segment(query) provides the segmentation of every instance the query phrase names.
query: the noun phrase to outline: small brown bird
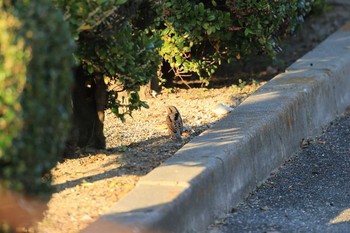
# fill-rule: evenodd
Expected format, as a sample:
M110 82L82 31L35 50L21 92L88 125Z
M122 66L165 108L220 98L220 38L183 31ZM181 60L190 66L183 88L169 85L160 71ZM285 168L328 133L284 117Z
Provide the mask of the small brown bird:
M172 137L174 137L177 139L181 139L181 137L183 130L183 122L180 114L178 110L175 106L166 106L168 115L167 113L166 121L168 128L168 130Z

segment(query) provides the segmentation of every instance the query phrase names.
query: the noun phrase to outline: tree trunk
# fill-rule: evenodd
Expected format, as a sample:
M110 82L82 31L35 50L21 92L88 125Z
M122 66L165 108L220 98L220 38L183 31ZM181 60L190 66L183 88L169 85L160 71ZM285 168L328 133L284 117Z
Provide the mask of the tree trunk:
M158 77L155 77L150 80L147 85L141 86L139 93L139 94L142 99L146 99L152 97L154 97L154 94L158 94L161 93L162 87L169 88L174 88L174 73L171 69L169 63L164 60L160 64L158 68L158 72L157 73ZM160 84L160 78L165 79L164 83Z
M159 79L156 77L152 79L145 85L140 87L139 95L141 99L147 99L153 97L154 97L154 93L159 94L161 91L161 87L159 84Z
M166 80L165 81L163 84L164 87L167 88L174 88L174 79L175 75L171 68L170 64L164 60L163 59L162 68L161 66L162 78Z
M77 146L82 148L85 147L91 147L99 149L103 149L106 145L105 141L105 137L103 133L104 117L104 111L107 98L106 84L104 82L102 75L96 75L92 77L85 72L82 67L78 67L75 73L75 81L72 92L73 118L73 126L70 138L68 140L65 155L72 154Z
M94 138L94 146L97 148L105 148L106 146L105 137L103 133L104 123L104 119L105 115L104 112L107 101L107 87L101 74L94 76L95 86L94 95L95 99L96 113L97 118L95 120L96 124Z

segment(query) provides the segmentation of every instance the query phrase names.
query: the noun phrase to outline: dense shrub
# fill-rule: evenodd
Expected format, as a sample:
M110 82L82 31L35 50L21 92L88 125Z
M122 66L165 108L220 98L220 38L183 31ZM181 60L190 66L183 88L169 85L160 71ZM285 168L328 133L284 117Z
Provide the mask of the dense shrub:
M65 139L69 130L70 110L70 93L72 81L73 50L74 44L68 28L68 24L64 21L63 16L48 0L32 0L30 1L16 1L16 5L1 5L0 28L1 51L0 60L0 92L1 104L0 108L1 122L1 139L0 167L0 189L9 189L31 195L47 196L50 178L49 171L56 163L63 148Z
M83 68L93 77L97 75L101 75L105 77L105 82L114 87L109 89L109 108L123 120L125 114L131 114L132 111L141 107L148 107L145 102L141 101L138 94L141 85L147 84L149 80L157 76L157 72L159 61L159 56L155 49L160 46L161 41L148 30L148 26L152 24L156 1L140 0L120 0L116 1L112 0L97 1L93 0L83 1L69 0L55 0L56 5L65 13L65 17L71 26L71 30L78 45L78 49L75 55L79 60ZM129 94L127 103L122 103L117 97L119 91L127 91ZM123 112L118 108L123 105Z
M158 18L159 24L157 28L164 43L159 51L164 60L169 63L176 76L182 76L194 71L201 77L207 77L214 73L217 66L223 55L227 57L229 50L222 42L229 41L232 37L227 29L232 25L229 12L220 10L213 6L207 7L203 2L186 0L167 0L163 5L163 11L160 18Z
M21 108L19 100L25 81L26 66L29 56L29 51L26 51L24 47L24 43L23 39L16 39L16 31L18 31L20 27L20 22L12 15L2 9L2 6L0 2L0 83L0 161L6 157L5 153L11 146L12 140L18 133L21 127L22 123L19 117Z
M83 147L90 146L96 148L105 148L105 139L103 132L104 109L109 108L123 121L125 114L131 114L133 110L149 106L139 98L140 86L147 84L152 79L156 79L160 57L156 49L161 45L161 40L154 34L150 30L159 0L102 0L98 1L92 0L83 1L69 0L54 0L55 5L64 12L64 17L69 24L78 48L74 55L80 63L76 71L72 102L73 102L74 127L67 145L67 156L72 155L76 146ZM119 92L123 92L127 94L126 98L120 99Z
M310 11L313 0L168 0L102 0L98 1L54 0L55 5L61 9L75 39L78 46L75 56L80 63L76 87L73 95L80 98L73 98L75 122L77 126L75 132L77 140L72 140L72 144L101 148L105 147L105 139L103 135L104 107L109 108L124 121L124 114L131 114L133 110L149 106L139 98L140 86L145 84L152 80L162 80L160 69L165 74L169 74L167 66L172 70L172 74L179 77L188 76L195 74L204 81L214 73L223 61L239 60L255 54L266 54L272 57L280 50L279 41L283 35L294 32L297 26L303 21L303 17ZM122 91L128 94L125 102L118 94ZM89 108L88 114L76 114ZM88 119L79 117L79 115L92 116ZM108 89L108 96L107 101L104 92ZM317 0L318 3L324 0Z
M241 59L254 54L263 53L273 56L280 50L279 45L279 38L288 33L294 32L296 27L302 22L304 16L310 11L313 0L246 0L155 0L120 0L116 1L108 0L98 1L54 0L55 4L63 11L78 45L76 56L84 69L93 77L97 75L102 75L109 86L115 88L109 88L109 103L108 107L123 120L125 114L131 114L132 111L141 107L147 107L147 104L140 100L138 93L140 86L157 77L160 60L158 54L162 57L163 61L169 64L175 75L181 77L195 73L202 79L211 76L222 62L234 59ZM127 91L129 100L123 103L118 98L119 91Z
M159 15L157 28L164 43L160 50L160 54L170 65L176 76L180 76L193 72L197 73L200 78L210 77L221 63L223 60L230 61L233 59L240 59L249 56L263 53L273 57L276 53L280 51L279 42L280 38L285 35L294 32L298 25L302 22L305 15L310 11L313 0L227 0L207 0L203 1L189 0L165 0L162 6L162 10Z

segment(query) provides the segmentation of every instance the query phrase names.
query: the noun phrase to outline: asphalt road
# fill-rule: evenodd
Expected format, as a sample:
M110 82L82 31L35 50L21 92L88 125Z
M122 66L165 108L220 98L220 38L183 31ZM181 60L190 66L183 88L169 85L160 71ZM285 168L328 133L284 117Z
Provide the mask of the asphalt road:
M209 233L257 232L276 233L281 232L285 233L303 232L307 233L314 232L320 233L325 232L350 232L350 112L343 115L330 124L319 137L314 138L310 143L304 143L303 148L289 160L255 191L242 203L231 211L225 218L219 219L209 229Z

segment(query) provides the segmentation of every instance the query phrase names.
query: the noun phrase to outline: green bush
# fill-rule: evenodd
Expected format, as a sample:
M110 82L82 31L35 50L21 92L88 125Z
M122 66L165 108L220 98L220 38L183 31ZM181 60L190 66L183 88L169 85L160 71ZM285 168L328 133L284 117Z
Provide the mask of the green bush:
M21 127L22 123L19 117L21 107L19 103L20 93L22 92L25 81L26 66L29 56L29 51L25 51L23 39L16 39L16 32L20 27L20 22L12 15L2 9L2 6L0 2L0 83L0 161L6 156L5 151L7 151L11 146L12 141L19 131Z
M123 120L125 114L131 114L132 111L141 107L148 107L146 103L140 100L138 93L141 85L147 84L149 80L157 77L157 72L159 61L159 56L157 53L156 48L160 46L161 40L156 36L152 35L149 28L153 21L152 17L156 5L153 1L143 0L109 0L99 1L91 0L85 1L67 0L54 0L55 4L65 13L65 18L69 23L73 34L78 46L77 52L75 54L82 66L92 77L102 74L109 85L118 87L109 90L109 102L108 107ZM122 103L117 99L119 91L125 91L129 92L129 98L128 103ZM124 112L119 108L123 105Z
M273 57L280 51L279 42L280 38L287 34L294 32L298 25L302 22L304 17L311 9L313 0L231 0L227 1L219 0L207 0L203 1L189 0L165 0L160 11L156 27L164 43L160 50L160 54L173 70L176 76L186 75L190 72L194 72L201 78L210 77L216 70L223 60L230 62L233 59L241 59L250 56L263 53Z
M45 197L49 193L50 169L56 164L63 147L69 129L70 111L70 95L72 80L73 52L74 42L69 31L68 24L64 21L63 16L48 0L33 0L29 1L16 1L15 5L1 5L1 61L0 65L1 111L1 128L5 128L0 137L6 139L1 146L0 167L0 189L9 189L27 194ZM8 24L10 19L16 23Z
M282 36L294 32L305 16L311 9L312 4L321 5L323 0L288 0L187 0L165 0L161 1L151 0L121 0L117 1L107 0L100 1L54 0L55 4L63 11L78 45L76 56L86 71L92 75L101 74L105 77L110 86L119 86L109 92L109 108L123 120L125 113L130 114L134 110L147 105L141 101L137 92L140 86L157 77L160 60L158 55L169 64L175 75L181 77L195 73L203 80L213 74L223 61L229 61L263 53L272 57L280 51L279 42ZM130 92L128 104L123 105L117 97L120 90L124 90ZM128 109L123 112L119 109L122 105Z
M74 105L81 108L90 109L92 113L97 112L89 119L82 119L75 114L75 122L86 122L83 126L79 125L75 131L78 139L76 144L72 138L72 145L105 147L105 140L103 133L103 107L110 108L120 119L124 120L124 114L131 114L133 110L149 106L139 98L140 86L159 78L161 63L166 63L163 68L169 65L175 75L179 77L188 76L194 73L205 82L214 73L222 62L243 59L256 54L266 54L272 57L280 51L279 42L280 38L286 34L294 32L296 28L302 21L304 16L310 11L313 0L204 0L101 0L97 1L55 0L55 4L63 13L78 46L75 56L80 63L79 76L80 92L76 91L76 96L80 96L80 100L91 99ZM122 91L128 92L128 100L124 102L118 95ZM105 105L105 84L101 83L102 77L108 88L108 101ZM83 91L89 94L89 98L84 97ZM92 140L85 142L84 138ZM84 127L91 125L91 129Z
M209 8L202 2L190 0L168 0L163 4L163 8L158 21L157 29L164 43L159 51L164 60L169 63L176 76L186 75L190 72L195 72L201 77L207 77L214 73L217 66L220 62L223 54L229 52L225 46L222 46L222 42L231 40L231 36L227 29L231 26L230 12L217 9L212 4Z

